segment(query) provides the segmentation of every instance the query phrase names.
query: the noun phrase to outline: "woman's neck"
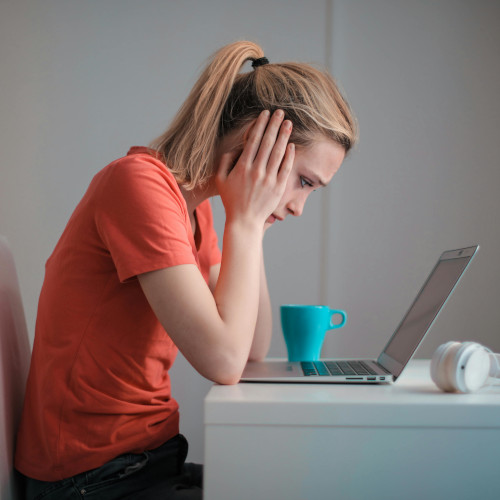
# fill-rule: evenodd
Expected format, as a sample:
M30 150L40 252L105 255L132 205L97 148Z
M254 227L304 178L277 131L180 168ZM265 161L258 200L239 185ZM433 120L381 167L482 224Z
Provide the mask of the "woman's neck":
M217 194L215 187L215 183L209 182L202 187L198 187L191 190L187 190L180 186L179 186L186 203L188 212L191 222L193 229L193 233L195 233L196 225L195 211L198 206L207 199Z

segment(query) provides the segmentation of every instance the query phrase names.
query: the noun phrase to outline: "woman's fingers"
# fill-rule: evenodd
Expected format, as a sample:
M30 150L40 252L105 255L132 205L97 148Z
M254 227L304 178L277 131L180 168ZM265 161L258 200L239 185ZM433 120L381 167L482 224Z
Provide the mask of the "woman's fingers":
M277 174L277 178L278 184L284 187L289 176L293 165L295 154L295 145L292 143L287 145L284 157Z
M254 165L264 174L268 168L268 164L274 152L275 154L281 150L281 157L284 153L285 147L289 136L288 132L283 125L284 114L283 110L277 110L272 116L262 137ZM283 138L285 138L285 142L283 142Z
M256 169L265 172L267 169L267 165L275 148L279 149L281 157L278 161L281 161L291 129L288 124L292 125L287 120L287 125L283 126L284 113L283 110L276 110L270 118L268 110L261 113L252 127L249 133L245 147L241 156L241 161L249 168Z
M249 166L252 165L258 153L264 133L270 119L270 113L268 110L264 110L259 116L253 126L251 127L248 138L240 158L241 162Z
M283 161L287 152L287 147L289 139L291 134L292 128L292 124L289 120L285 120L282 124L280 128L278 137L275 142L274 146L267 160L267 165L266 169L269 175L276 175L281 167Z

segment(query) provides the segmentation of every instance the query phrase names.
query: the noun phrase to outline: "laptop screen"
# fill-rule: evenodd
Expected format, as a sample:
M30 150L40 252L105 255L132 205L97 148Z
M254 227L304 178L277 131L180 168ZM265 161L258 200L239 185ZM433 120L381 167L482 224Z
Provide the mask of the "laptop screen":
M476 246L472 249L464 249L460 255L460 250L443 254L416 298L414 302L387 345L381 358L391 357L391 372L397 377L410 359L430 327L466 268L475 252ZM378 361L383 365L383 360Z

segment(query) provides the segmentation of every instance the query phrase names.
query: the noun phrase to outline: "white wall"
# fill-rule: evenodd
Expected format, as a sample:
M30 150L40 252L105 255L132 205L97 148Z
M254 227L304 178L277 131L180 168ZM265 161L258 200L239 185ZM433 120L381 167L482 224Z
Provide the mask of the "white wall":
M302 218L276 225L265 237L266 259L276 319L282 302L312 303L325 302L348 310L349 325L327 340L324 353L329 355L378 354L443 249L480 242L482 250L418 354L428 357L439 342L454 338L477 338L499 351L497 292L500 270L495 261L500 232L496 219L500 206L496 193L500 179L495 147L499 137L499 67L498 2L487 1L308 0L225 0L169 2L164 0L3 0L0 6L0 142L3 160L0 169L0 232L8 238L15 253L30 332L33 337L37 298L43 278L43 267L68 218L95 173L134 144L144 144L163 131L190 88L209 53L226 43L247 37L261 43L271 61L298 60L331 64L361 123L361 141L328 190L313 195ZM210 386L180 359L173 371L175 395L181 403L181 429L191 442L190 460L202 461L202 398ZM286 354L277 323L270 355ZM220 234L223 226L223 207L216 200L214 209Z
M329 212L331 221L328 303L344 306L350 314L348 325L339 333L330 337L325 352L347 356L358 350L370 357L380 352L443 250L479 243L482 248L418 352L418 357L430 357L439 344L450 339L480 341L500 352L499 264L500 166L497 146L500 139L500 29L500 3L493 1L405 1L387 0L363 1L335 0L334 5L332 66L346 90L360 122L362 139L351 159L341 170L332 187Z

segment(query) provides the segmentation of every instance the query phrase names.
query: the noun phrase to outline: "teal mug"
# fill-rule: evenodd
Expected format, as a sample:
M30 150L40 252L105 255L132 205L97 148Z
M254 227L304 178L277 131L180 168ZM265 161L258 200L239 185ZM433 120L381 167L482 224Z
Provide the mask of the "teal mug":
M281 305L281 321L282 329L288 353L288 361L313 361L319 359L321 350L325 337L326 331L340 328L344 326L347 319L347 315L345 311L320 305ZM340 316L340 322L334 322L334 318Z

